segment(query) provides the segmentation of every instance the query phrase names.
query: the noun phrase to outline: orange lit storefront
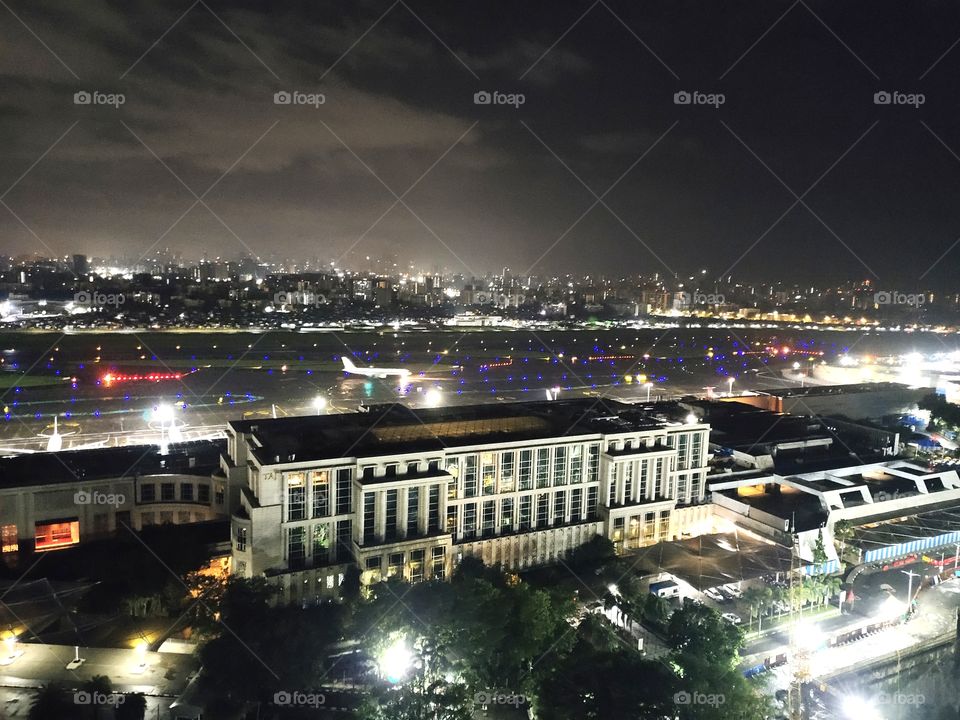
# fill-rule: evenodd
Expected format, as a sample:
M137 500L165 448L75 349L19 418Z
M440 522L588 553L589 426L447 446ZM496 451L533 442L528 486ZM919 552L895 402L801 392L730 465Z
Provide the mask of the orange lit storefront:
M58 549L71 546L79 543L79 520L75 518L37 522L35 526L35 547L38 552Z

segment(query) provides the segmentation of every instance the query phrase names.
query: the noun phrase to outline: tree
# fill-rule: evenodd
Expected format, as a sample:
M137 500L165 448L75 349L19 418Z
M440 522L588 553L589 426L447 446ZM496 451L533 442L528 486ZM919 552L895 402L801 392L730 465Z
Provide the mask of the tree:
M62 688L58 685L50 683L40 688L31 705L28 715L29 720L72 720L76 719L77 706Z
M823 530L821 527L814 544L813 551L813 563L818 566L819 566L826 562L828 558L825 549Z
M848 520L843 519L838 521L834 524L833 533L834 539L840 543L840 548L838 554L842 562L845 549L846 542L852 538L854 534L854 525Z
M600 569L616 558L615 548L613 542L604 536L595 535L590 541L568 552L566 563L575 572L582 572Z
M145 696L141 693L125 694L123 703L117 706L115 714L115 720L144 720L147 707L147 702Z

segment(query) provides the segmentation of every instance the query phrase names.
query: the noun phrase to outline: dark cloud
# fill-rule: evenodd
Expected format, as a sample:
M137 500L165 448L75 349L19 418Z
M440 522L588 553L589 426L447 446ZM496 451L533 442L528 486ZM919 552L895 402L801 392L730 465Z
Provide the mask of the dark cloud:
M37 236L55 251L137 256L159 246L196 254L258 253L330 259L388 253L420 267L479 272L508 266L518 271L689 272L703 267L740 276L809 280L878 276L882 284L911 285L960 235L960 210L954 200L960 169L956 86L960 49L942 56L960 35L960 8L938 2L806 4L754 2L725 6L688 1L647 3L611 2L578 6L549 3L353 3L181 2L91 0L87 2L12 2L0 29L0 132L5 141L1 192L50 150L4 199L19 219L0 206L0 253L36 251ZM119 108L74 105L77 90L123 93L127 101ZM878 90L925 93L920 108L875 105ZM323 93L327 102L317 107L274 104L276 91ZM473 104L479 90L524 94L520 108ZM724 94L721 108L674 104L676 91ZM925 283L949 287L960 248L923 279ZM229 170L205 199L218 218L200 204L170 230L195 199ZM403 204L390 207L419 178ZM614 181L608 196L583 215ZM802 202L778 219L810 187Z

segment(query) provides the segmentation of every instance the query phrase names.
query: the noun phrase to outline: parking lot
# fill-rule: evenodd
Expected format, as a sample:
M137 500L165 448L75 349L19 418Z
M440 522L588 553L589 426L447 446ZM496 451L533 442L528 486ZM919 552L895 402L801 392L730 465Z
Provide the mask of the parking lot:
M644 576L666 571L700 591L727 583L736 583L766 575L787 572L791 566L791 554L790 549L761 540L751 534L739 532L705 535L681 541L662 542L639 550L631 558L636 561L635 570Z

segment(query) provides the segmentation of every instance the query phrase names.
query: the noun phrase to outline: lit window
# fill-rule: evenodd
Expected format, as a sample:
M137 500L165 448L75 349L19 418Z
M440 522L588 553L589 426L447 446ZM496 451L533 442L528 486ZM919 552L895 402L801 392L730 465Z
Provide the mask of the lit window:
M14 552L18 552L18 535L16 525L4 525L0 527L0 549L3 553Z
M79 543L79 520L68 520L37 523L35 527L35 539L37 551L51 550L69 546Z

